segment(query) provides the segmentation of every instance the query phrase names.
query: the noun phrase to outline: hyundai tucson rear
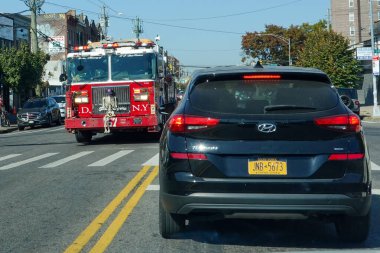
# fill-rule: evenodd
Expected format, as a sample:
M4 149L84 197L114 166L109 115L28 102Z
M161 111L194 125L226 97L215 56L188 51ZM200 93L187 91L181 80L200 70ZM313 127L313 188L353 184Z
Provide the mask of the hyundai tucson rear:
M242 67L208 69L196 72L187 88L182 102L173 113L163 131L160 142L160 193L159 208L160 232L163 237L168 238L185 227L185 220L197 215L214 214L230 215L249 214L271 215L280 214L286 218L295 216L325 218L334 220L338 235L345 240L360 242L366 239L369 232L371 195L370 162L359 117L353 113L344 105L327 75L319 70L293 67L272 67L264 68Z

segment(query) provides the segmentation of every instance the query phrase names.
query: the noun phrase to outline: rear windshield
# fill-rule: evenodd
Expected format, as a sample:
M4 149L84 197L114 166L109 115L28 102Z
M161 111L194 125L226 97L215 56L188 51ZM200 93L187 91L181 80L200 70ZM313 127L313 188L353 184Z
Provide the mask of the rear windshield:
M36 100L34 101L29 101L25 103L23 108L27 109L32 108L41 108L47 105L46 100Z
M53 97L56 102L59 103L65 103L65 97L63 96L61 97Z
M338 103L338 96L330 84L316 81L304 80L282 80L225 80L200 83L195 86L190 95L190 103L193 108L203 111L222 113L245 114L299 113L324 110L332 108Z
M352 99L356 99L358 98L357 91L356 89L341 88L337 88L339 94L342 95L346 95L350 97Z

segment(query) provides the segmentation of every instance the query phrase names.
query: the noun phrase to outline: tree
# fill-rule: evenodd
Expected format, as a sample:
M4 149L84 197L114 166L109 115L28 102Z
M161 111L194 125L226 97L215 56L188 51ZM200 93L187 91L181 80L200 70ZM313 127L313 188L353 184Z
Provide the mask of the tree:
M309 33L316 30L322 29L326 29L326 22L323 20L313 25L306 23L299 26L292 25L287 29L283 27L275 25L265 25L265 31L261 32L256 31L254 32L247 32L242 38L242 49L245 54L242 59L242 62L248 62L253 59L255 60L259 59L264 61L264 63L276 63L282 65L288 65L288 60L289 56L288 47L289 46L288 39L290 39L291 57L293 62L297 61L299 52L300 52Z
M1 82L5 84L10 88L11 88L17 93L22 94L28 96L30 92L37 87L37 85L41 83L42 77L44 71L44 67L48 59L48 55L39 50L37 53L31 53L27 44L23 44L18 48L8 48L0 50L0 68L2 69L3 73ZM39 95L38 90L36 93Z
M318 29L308 34L304 47L300 52L297 64L298 66L318 68L328 74L334 85L338 87L354 87L361 69L357 60L355 59L353 50L349 48L349 41L341 35L334 32L321 29Z

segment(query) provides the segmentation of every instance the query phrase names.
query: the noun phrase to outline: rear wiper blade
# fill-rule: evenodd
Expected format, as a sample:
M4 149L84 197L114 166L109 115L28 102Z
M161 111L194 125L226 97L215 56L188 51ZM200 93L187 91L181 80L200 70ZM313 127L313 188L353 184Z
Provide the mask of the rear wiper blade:
M316 110L316 108L314 107L303 106L293 105L268 105L270 106L265 106L264 109L266 111L286 110L303 110L301 109L310 110Z

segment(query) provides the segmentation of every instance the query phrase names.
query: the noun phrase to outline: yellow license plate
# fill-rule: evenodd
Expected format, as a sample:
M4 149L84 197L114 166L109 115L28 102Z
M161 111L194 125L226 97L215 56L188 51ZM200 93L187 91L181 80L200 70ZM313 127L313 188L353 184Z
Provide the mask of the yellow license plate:
M285 161L281 161L274 159L261 159L253 161L248 161L248 173L251 175L287 175L287 162Z

